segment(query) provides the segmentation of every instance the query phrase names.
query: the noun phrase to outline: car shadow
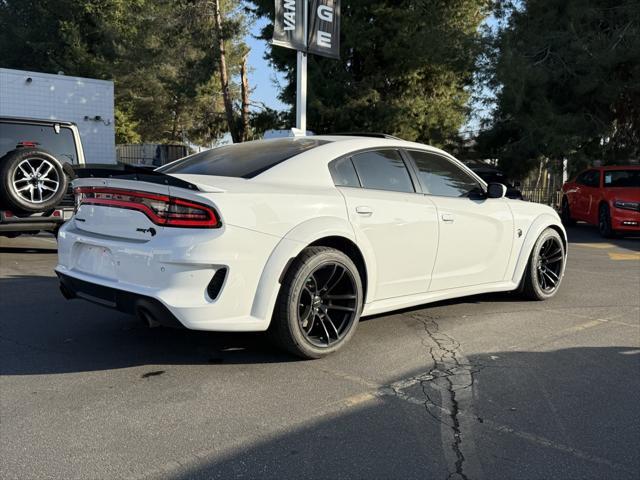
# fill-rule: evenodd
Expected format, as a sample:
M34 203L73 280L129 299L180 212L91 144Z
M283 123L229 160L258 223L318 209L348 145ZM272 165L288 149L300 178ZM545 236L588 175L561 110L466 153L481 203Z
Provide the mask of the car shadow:
M0 349L3 353L3 359L0 363L0 374L10 375L46 374L115 369L141 365L168 364L249 364L298 361L300 360L273 347L264 333L230 333L204 332L160 327L152 329L135 317L79 300L65 300L59 290L57 277L14 276L0 279L0 309L2 313L0 337Z
M617 247L634 251L640 251L640 234L636 235L620 236L609 238L603 238L599 233L597 227L583 223L576 223L578 224L566 228L569 243L598 244L611 244Z
M2 246L0 249L0 254L57 254L57 248L28 247L22 247Z
M152 328L137 318L81 300L65 300L59 290L57 278L38 276L13 276L0 279L0 307L3 311L0 338L0 348L6 355L0 366L0 374L11 375L47 374L116 369L142 365L183 364L247 364L297 362L302 360L279 349L273 345L266 333L230 333L197 331L162 327ZM450 305L511 302L520 300L510 294L485 294L427 304L429 308ZM363 318L362 322L425 309L425 305Z
M186 459L167 459L167 469L161 469L166 478L178 480L249 478L400 478L407 479L438 478L484 478L501 479L524 478L601 478L634 479L640 466L640 458L637 454L639 419L637 370L640 366L640 351L628 347L580 347L541 352L531 351L501 351L469 356L468 362L476 368L464 409L454 414L440 411L443 392L427 383L399 389L396 395L381 395L333 415L326 415L315 421L306 421L293 430L253 443L243 442L237 448L224 451L203 445L201 450ZM449 451L459 447L459 464ZM458 398L463 398L462 389L457 389ZM450 425L459 425L456 432ZM461 442L456 448L454 438Z

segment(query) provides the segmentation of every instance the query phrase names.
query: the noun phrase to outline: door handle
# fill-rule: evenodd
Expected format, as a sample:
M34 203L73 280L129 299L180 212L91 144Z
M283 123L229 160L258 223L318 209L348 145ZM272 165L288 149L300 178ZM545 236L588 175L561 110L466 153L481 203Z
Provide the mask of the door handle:
M356 207L356 211L359 215L366 216L370 216L373 214L373 210L371 207L367 206L358 206Z
M453 223L454 221L454 216L451 214L446 214L446 213L441 216L442 221L449 223Z

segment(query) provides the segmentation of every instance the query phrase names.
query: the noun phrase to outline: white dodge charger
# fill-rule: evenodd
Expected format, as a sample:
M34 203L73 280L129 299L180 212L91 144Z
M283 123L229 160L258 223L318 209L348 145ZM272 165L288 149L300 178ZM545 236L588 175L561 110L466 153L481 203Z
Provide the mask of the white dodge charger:
M436 148L384 136L339 136L335 135L262 140L217 148L190 156L150 172L86 169L74 182L77 212L59 232L59 259L56 270L64 297L84 299L142 317L149 322L209 331L268 331L281 346L304 358L318 358L341 348L353 335L360 317L452 298L488 292L517 291L534 300L548 299L557 292L565 270L567 237L556 212L547 206L504 198L505 186L485 183L455 158Z

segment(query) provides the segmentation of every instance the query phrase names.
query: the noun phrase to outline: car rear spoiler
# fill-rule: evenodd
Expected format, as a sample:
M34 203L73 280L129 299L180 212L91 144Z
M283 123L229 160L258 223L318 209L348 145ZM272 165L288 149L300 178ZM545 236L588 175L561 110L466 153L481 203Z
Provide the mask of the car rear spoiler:
M92 164L91 166L81 165L72 166L68 164L64 164L64 170L71 179L80 178L114 178L126 180L131 180L183 188L196 191L201 191L196 185L172 176L157 171L152 167L135 166L126 164Z

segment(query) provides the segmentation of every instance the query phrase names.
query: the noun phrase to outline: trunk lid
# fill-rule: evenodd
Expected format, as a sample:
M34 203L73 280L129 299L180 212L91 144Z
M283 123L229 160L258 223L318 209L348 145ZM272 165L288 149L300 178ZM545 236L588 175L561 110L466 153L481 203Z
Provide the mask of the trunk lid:
M72 219L77 229L89 233L130 240L148 241L157 235L162 235L164 227L153 223L143 212L122 208L112 208L98 205L82 204ZM80 179L73 182L73 187L104 187L146 192L167 196L170 195L169 186L131 180L108 179L96 178L94 179Z
M186 200L187 207L171 205L176 208L189 208L197 204L216 209L216 206L202 193L207 192L223 192L224 190L207 185L198 185L179 178L143 168L117 165L75 169L76 178L73 182L73 187L90 191L94 189L109 189L108 206L103 204L83 203L79 208L73 220L75 227L79 230L110 237L145 242L166 233L167 229L174 230L181 225L162 226L162 218L155 217L155 222L151 218L156 208L165 208L167 199L180 199L182 206ZM120 194L126 196L133 192L143 193L144 202L150 202L151 209L143 208L144 211L124 205L116 204ZM142 201L141 197L134 197L136 201ZM115 196L110 193L115 192Z

